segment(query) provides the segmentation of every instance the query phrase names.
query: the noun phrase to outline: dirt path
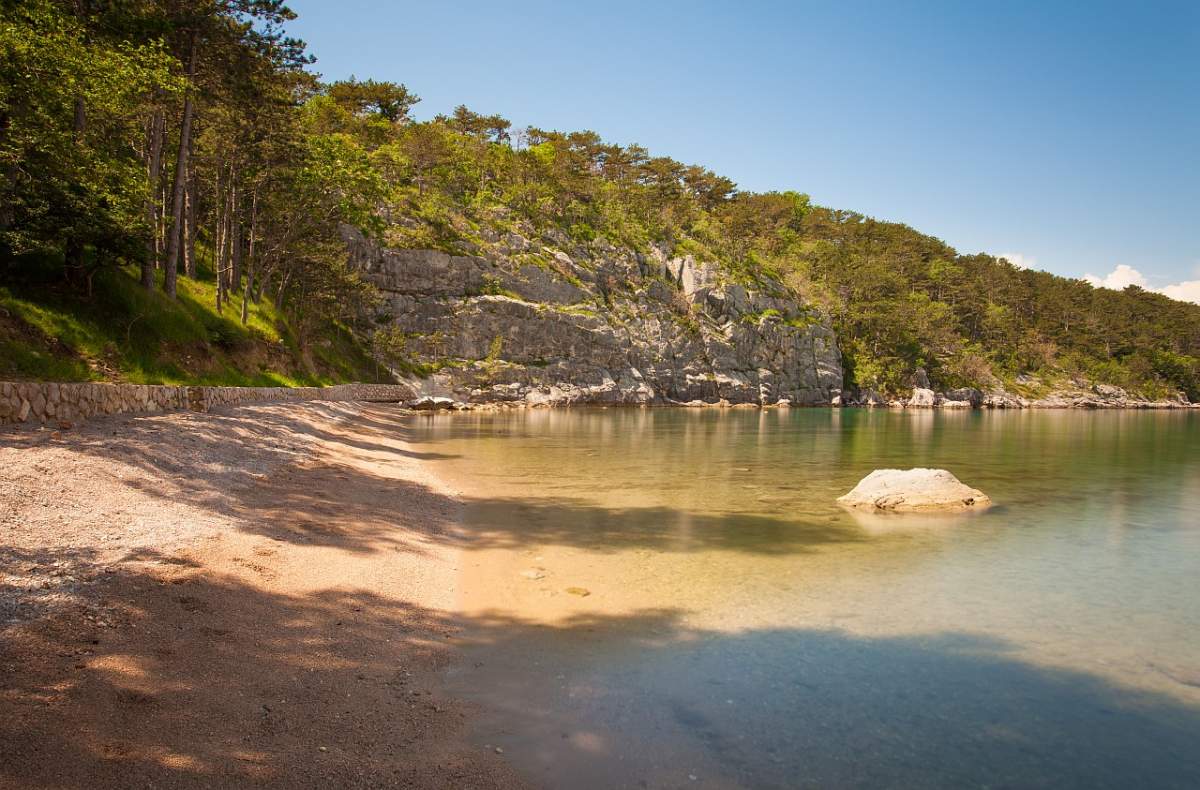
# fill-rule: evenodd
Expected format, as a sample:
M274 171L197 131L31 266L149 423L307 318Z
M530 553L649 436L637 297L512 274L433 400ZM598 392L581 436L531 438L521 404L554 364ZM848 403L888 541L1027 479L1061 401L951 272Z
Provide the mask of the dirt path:
M311 404L250 407L213 415L182 414L102 420L68 431L12 429L0 433L0 787L514 787L522 784L499 755L468 746L462 738L472 710L440 692L439 672L450 660L457 628L452 614L458 555L450 537L458 505L422 468L420 454L402 441L400 417L390 407Z

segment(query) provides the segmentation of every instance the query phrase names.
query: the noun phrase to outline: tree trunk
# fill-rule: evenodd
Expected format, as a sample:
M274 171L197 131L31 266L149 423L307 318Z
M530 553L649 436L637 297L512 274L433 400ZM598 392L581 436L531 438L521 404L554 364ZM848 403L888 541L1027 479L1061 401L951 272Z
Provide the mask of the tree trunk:
M187 276L193 279L197 278L197 262L195 254L196 234L196 203L198 196L198 182L193 165L191 169L191 176L188 180L185 195L185 207L183 249L184 268Z
M256 266L255 255L255 237L257 217L257 188L252 193L247 260L247 281L242 293L241 314L241 323L245 326L248 320L248 308L250 297L254 287L254 279Z
M251 298L255 304L259 303L264 295L269 290L272 271L268 266L261 274L258 286Z
M83 216L76 218L77 226L72 232L66 244L65 253L66 276L68 281L77 286L84 282L84 243L80 226L84 220ZM82 146L86 124L86 110L84 97L80 96L75 98L73 125L74 141L77 146Z
M231 205L232 185L227 179L225 191L222 202L221 249L221 266L218 281L225 296L229 293L230 252L232 248L231 237L232 230L231 211Z
M283 305L283 297L291 275L291 270L285 272L277 287L277 294L275 299L275 303L278 307Z
M211 187L211 206L212 228L210 234L210 251L211 255L210 266L213 272L216 273L216 248L219 225L219 209L221 190L221 170L220 166L213 166L213 179Z
M145 246L145 256L141 265L141 285L151 291L154 287L154 272L159 263L158 227L160 212L158 197L160 190L161 166L161 157L165 127L164 116L160 106L155 111L150 125L147 170L147 175L149 186L149 195L145 209L149 233Z
M218 218L219 225L218 242L214 252L216 262L214 272L216 287L216 304L218 312L221 312L225 296L225 257L227 230L227 214L223 194L218 207Z
M15 213L13 203L9 198L16 188L18 173L17 163L13 161L4 167L4 174L3 185L0 189L0 234L6 233L15 222ZM9 114L0 107L0 139L4 139L7 135L11 124L11 119ZM8 251L7 247L0 247L0 257Z
M183 217L184 190L186 182L194 101L191 92L196 69L197 48L195 32L192 36L188 70L188 90L185 94L183 116L181 123L179 146L175 169L175 174L172 204L172 226L168 236L168 248L165 268L164 291L172 299L176 298L176 283L182 232L181 228Z
M238 202L239 196L236 179L236 170L232 174L230 217L231 224L230 287L230 292L235 292L240 288L242 276L243 230L241 220L241 215Z
M212 254L212 269L216 284L216 308L219 314L222 306L222 259L224 244L223 231L224 227L222 177L222 167L218 166L215 170L213 198L213 213L214 221L211 246Z
M164 179L160 173L161 188L158 195L158 203L159 207L155 232L156 253L155 268L159 269L163 268L163 259L166 251L167 241L167 224L166 209L168 205L171 184Z

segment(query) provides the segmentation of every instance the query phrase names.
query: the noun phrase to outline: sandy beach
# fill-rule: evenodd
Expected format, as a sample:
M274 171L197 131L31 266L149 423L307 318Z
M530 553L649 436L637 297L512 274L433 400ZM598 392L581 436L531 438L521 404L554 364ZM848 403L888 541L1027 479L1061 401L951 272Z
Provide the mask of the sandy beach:
M0 787L217 787L221 786L430 787L518 787L522 783L498 753L465 743L473 709L441 691L440 672L453 657L459 552L452 537L459 503L426 469L399 429L403 418L394 408L349 403L244 407L222 413L100 419L66 429L6 428L0 439Z

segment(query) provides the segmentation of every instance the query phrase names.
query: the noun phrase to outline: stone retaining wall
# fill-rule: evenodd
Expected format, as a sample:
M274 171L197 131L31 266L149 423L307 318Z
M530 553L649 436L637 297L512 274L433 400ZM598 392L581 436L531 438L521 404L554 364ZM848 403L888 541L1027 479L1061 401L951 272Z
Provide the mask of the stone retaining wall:
M92 416L125 413L141 413L179 410L208 411L211 407L267 402L320 400L329 401L407 401L415 396L414 390L406 385L366 384L349 384L326 387L226 387L147 385L90 383L0 382L0 423L77 421Z

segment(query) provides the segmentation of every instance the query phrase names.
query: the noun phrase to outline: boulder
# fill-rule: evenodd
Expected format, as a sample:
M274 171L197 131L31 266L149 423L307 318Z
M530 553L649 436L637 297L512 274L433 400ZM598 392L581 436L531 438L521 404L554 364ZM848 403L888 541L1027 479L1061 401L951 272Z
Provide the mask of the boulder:
M410 409L423 411L446 410L455 408L455 402L452 398L431 396L424 396L408 403L407 405Z
M901 512L979 509L989 507L992 501L985 493L961 483L949 470L917 468L907 470L890 469L876 470L861 480L853 490L838 499L839 504L848 507Z
M927 388L918 387L913 389L913 393L907 404L909 407L927 408L931 408L935 405L936 399L934 391Z
M971 406L977 408L982 404L984 396L980 390L970 387L964 387L946 391L944 395L947 401L966 401Z

